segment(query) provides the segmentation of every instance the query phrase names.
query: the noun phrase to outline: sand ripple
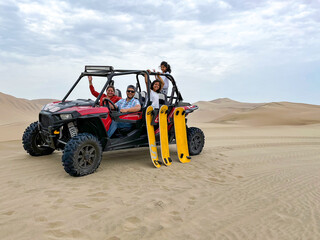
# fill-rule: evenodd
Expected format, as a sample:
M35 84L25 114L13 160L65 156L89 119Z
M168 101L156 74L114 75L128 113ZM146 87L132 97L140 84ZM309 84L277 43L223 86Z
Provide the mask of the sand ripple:
M225 128L203 125L207 139L203 154L193 157L190 163L182 164L177 161L175 146L170 147L174 163L169 167L163 167L156 169L152 166L147 148L104 153L101 165L97 172L86 177L74 178L66 174L61 165L61 153L55 153L49 156L33 158L29 156L23 151L20 141L1 142L0 175L1 192L0 197L0 239L127 239L320 239L320 126L273 128Z

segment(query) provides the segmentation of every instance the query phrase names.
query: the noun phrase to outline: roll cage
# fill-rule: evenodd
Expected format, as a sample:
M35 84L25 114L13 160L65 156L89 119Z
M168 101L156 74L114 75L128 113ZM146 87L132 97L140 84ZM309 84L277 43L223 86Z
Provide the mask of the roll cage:
M107 80L101 91L99 95L92 106L94 107L99 105L99 101L102 95L106 89L109 85L113 85L114 83L113 77L117 76L126 75L136 75L136 81L137 79L136 87L137 91L141 93L141 87L140 83L139 76L143 76L143 82L145 81L144 74L147 74L148 81L147 94L147 98L148 100L146 106L148 106L151 104L150 99L150 87L151 85L150 76L154 76L158 74L153 72L149 73L144 70L129 70L115 69L111 66L93 66L85 66L85 71L81 73L79 77L65 96L62 100L64 103L68 97L83 77L87 76L91 76L106 77ZM159 76L166 76L170 81L172 85L171 89L171 93L166 96L166 99L169 106L176 106L179 102L183 100L183 99L174 79L171 74L164 74L160 73Z

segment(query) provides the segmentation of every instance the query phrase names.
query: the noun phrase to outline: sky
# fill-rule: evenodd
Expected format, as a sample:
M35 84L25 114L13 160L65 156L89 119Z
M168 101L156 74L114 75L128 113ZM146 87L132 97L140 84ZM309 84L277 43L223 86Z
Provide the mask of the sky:
M66 1L54 0L47 1L11 0L0 0L0 73L1 77L0 92L27 99L52 98L61 100L83 70L85 65L110 65L117 69L157 69L161 61L167 61L171 66L173 75L185 101L189 102L206 101L224 97L244 102L269 102L284 101L320 104L320 0L255 1L251 0L236 1L210 0L153 0L137 1L107 0L103 1L89 0ZM88 92L88 83L85 78L80 93ZM127 83L122 82L115 86L124 91ZM98 84L95 78L94 83Z

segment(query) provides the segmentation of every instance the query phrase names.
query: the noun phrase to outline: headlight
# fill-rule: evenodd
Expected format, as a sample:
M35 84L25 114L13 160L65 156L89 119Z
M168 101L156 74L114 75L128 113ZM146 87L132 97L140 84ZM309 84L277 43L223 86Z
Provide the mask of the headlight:
M60 114L60 118L63 120L73 119L72 118L72 114Z

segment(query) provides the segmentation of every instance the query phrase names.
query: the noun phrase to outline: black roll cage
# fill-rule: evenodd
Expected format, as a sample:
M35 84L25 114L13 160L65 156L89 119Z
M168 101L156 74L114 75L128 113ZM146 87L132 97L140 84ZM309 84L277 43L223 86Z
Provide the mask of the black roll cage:
M150 104L150 87L151 85L150 76L157 76L155 75L165 76L169 79L172 84L172 89L171 94L166 96L167 100L169 106L173 105L177 105L177 103L183 100L180 92L179 91L175 81L171 74L167 74L151 72L150 73L145 70L123 70L119 69L115 70L110 66L95 66L87 65L84 72L82 72L76 81L62 100L62 102L66 102L65 101L80 81L83 77L87 76L91 76L106 77L107 80L99 95L92 106L94 107L99 105L99 101L106 88L113 83L113 77L116 76L136 74L136 78L137 82L136 87L141 93L141 88L139 79L139 75L144 77L144 74L147 74L148 82L147 92L148 100L147 106L151 105Z

